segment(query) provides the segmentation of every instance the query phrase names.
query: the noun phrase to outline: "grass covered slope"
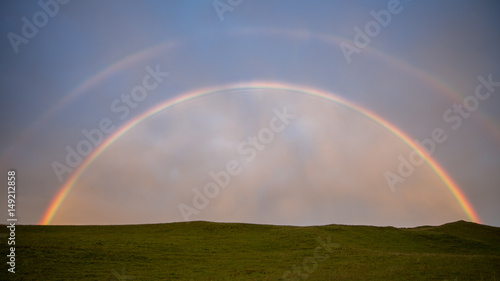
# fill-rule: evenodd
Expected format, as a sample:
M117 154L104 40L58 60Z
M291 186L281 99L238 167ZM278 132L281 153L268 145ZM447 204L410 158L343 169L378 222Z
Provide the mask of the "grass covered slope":
M8 273L6 263L0 275L1 280L305 280L500 280L500 228L459 221L441 226L409 228L335 225L306 227L200 222L141 225L103 226L16 226L16 274ZM0 249L5 261L9 251L5 238Z

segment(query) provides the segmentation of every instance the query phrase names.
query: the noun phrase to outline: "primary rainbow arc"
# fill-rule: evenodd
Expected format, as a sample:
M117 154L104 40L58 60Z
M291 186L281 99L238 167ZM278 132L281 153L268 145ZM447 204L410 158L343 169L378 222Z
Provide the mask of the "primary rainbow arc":
M168 108L194 99L203 96L212 94L223 91L247 89L282 90L319 97L339 104L351 109L367 117L381 125L387 129L402 140L421 155L429 165L445 184L470 220L477 223L481 223L479 216L460 188L439 164L436 160L431 157L416 141L392 124L369 110L340 97L314 88L275 82L253 82L249 83L232 84L220 87L208 87L189 92L162 103L148 110L127 123L112 134L95 149L73 173L60 189L41 219L40 224L45 225L50 224L61 205L75 184L86 169L96 159L115 141L136 125L159 112Z

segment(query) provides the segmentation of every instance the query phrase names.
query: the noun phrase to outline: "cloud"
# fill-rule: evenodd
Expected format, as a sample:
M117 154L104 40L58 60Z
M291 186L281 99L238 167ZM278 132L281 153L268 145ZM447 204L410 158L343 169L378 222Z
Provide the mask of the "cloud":
M360 114L342 106L313 97L298 94L269 92L254 93L250 92L237 94L231 93L205 97L167 109L141 123L120 138L93 163L82 176L54 219L53 223L102 224L182 221L182 217L178 209L179 202L192 205L193 188L200 188L210 182L209 172L224 170L227 162L234 159L241 163L242 173L231 178L229 186L222 190L193 220L234 221L261 223L305 225L315 224L346 223L389 225L411 225L437 223L466 218L464 214L445 186L429 167L423 166L392 194L383 176L384 171L397 167L397 155L410 153L408 146L380 125ZM248 162L237 151L238 144L268 125L273 114L271 109L287 107L298 116L261 151L257 152L255 160ZM254 105L250 113L245 105L249 102Z

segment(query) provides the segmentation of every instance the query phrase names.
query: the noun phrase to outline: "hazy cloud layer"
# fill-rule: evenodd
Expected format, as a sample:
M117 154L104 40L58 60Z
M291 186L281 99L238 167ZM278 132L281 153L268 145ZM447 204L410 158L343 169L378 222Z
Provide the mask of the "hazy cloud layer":
M141 123L119 139L91 165L65 202L53 223L101 224L118 223L167 222L184 220L177 205L184 203L192 206L193 188L200 189L213 180L208 173L224 170L227 162L234 159L241 163L242 173L231 178L230 184L197 215L192 215L191 220L232 221L301 225L339 223L394 225L439 223L467 218L446 187L429 167L422 165L408 181L397 187L397 192L392 193L383 177L384 170L396 168L398 154L407 155L410 151L408 146L385 128L359 113L340 105L313 97L292 93L276 93L272 91L250 92L242 94L227 94L205 97L167 109ZM239 144L269 125L274 109L282 110L284 106L297 116L282 133L277 133L271 143L265 145L265 149L256 153L255 160L248 162L245 155L241 155L236 151ZM252 111L258 118L246 118L247 103L255 104L257 111Z

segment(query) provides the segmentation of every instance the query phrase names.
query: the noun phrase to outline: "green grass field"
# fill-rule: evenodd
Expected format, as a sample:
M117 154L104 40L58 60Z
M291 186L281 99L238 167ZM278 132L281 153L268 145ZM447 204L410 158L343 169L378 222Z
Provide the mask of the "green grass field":
M8 273L6 262L0 275L0 280L450 280L500 280L500 228L459 221L441 226L409 228L335 225L306 227L200 222L141 225L97 226L16 226L16 274ZM5 237L1 249L3 260L7 261L8 248Z

